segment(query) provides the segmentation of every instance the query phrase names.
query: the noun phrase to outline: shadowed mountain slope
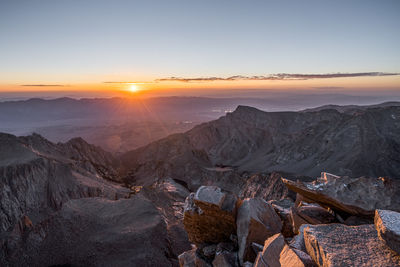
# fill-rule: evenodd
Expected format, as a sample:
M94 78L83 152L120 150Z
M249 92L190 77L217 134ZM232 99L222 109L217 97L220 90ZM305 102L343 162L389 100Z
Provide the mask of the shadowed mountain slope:
M359 176L388 176L396 178L400 177L400 107L394 106L364 109L354 113L341 113L333 109L310 112L265 112L246 106L239 106L236 110L217 120L202 124L185 133L173 135L127 153L121 157L124 168L128 173L127 181L140 184L151 182L153 178L168 176L183 180L189 184L198 184L200 177L213 177L218 180L222 176L233 175L231 169L253 173L280 171L316 177L322 170L340 175Z

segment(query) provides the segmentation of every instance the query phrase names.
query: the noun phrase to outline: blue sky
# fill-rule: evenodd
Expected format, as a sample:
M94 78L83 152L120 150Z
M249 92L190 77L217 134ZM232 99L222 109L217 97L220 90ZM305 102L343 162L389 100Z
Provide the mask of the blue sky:
M45 1L13 1L1 0L0 5L0 83L10 83L24 81L100 81L110 77L133 77L144 80L173 76L207 76L260 75L274 73L315 73L379 71L384 72L400 72L400 1L324 1L320 0L292 1L150 1L89 1Z

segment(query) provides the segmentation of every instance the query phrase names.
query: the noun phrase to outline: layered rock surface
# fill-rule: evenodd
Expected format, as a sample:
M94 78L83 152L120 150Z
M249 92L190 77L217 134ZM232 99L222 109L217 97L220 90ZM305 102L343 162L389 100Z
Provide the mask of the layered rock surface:
M330 224L326 225L313 225L307 226L304 230L304 239L306 248L308 253L318 265L322 267L339 266L385 266L387 267L400 266L400 256L387 247L378 237L377 232L373 225L347 226L340 224Z
M337 211L358 216L373 216L376 209L386 209L400 211L400 182L396 180L385 178L377 178L361 177L357 178L344 177L329 179L317 179L316 181L309 183L291 181L287 179L282 180L290 190L294 191L315 202L323 206L329 207Z

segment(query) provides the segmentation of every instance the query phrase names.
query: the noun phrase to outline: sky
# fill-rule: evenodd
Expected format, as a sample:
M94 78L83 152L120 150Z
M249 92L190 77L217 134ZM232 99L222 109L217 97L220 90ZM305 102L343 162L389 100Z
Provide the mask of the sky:
M313 90L373 92L385 91L399 93L400 87L400 1L339 0L335 1L312 0L298 1L243 1L175 0L163 1L45 0L0 0L0 91L14 92L55 90L62 91L84 90L104 91L133 90L174 92L178 89L187 92L218 89L238 89Z

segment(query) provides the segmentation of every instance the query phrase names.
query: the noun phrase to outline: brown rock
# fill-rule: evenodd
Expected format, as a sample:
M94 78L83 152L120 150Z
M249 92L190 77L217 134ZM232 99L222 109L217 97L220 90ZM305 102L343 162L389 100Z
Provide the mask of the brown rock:
M286 244L284 238L282 234L276 234L266 240L264 246L263 251L259 253L258 254L254 264L255 267L279 267L281 266L279 261L280 255L280 254L282 250Z
M324 267L337 266L387 266L400 266L400 256L395 253L384 245L379 239L376 231L373 225L352 226L348 226L340 224L329 224L327 225L313 225L307 226L304 230L304 237L306 248L308 253L317 264Z
M279 256L279 261L280 265L278 266L297 267L304 267L308 266L304 264L302 260L289 246L285 244L285 245L281 252Z
M282 180L290 190L294 191L315 202L323 206L331 207L333 210L359 216L373 216L375 209L384 209L400 211L400 181L383 178L375 178L361 177L357 178L343 177L332 179L318 179L312 183L295 182L285 179Z
M378 233L379 238L384 241L386 245L394 251L400 254L400 213L392 211L386 210L376 210L375 215L375 226Z
M276 234L265 241L265 244L262 252L259 253L256 259L254 266L257 267L279 267L283 266L294 267L310 267L315 265L310 256L305 253L301 251L295 250L291 248L286 244L282 234Z
M185 201L184 219L183 221L186 232L187 231L190 241L196 244L207 243L217 243L229 240L231 234L236 233L236 226L235 222L237 198L232 194L223 191L219 188L214 186L202 186L197 190L196 194L190 194Z
M274 210L271 205L261 198L253 198L251 199L245 199L239 208L236 222L237 224L237 229L239 248L239 260L242 265L244 261L252 261L255 259L256 255L251 247L251 242L262 243L269 237L280 232L282 228L282 224L279 217Z

